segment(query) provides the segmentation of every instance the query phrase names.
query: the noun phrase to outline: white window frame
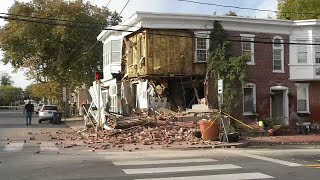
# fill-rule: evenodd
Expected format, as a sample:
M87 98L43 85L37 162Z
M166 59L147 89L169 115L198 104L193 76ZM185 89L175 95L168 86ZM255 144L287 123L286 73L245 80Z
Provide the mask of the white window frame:
M103 44L103 66L106 66L107 64L106 60L107 58L106 54L107 52L107 45L105 44Z
M121 48L122 44L120 43L122 43L120 39L115 39L117 40L112 40L108 41L105 45L105 64L106 66L113 63L120 63L121 61ZM119 41L120 45L120 49L114 49L112 46L112 41ZM120 59L116 61L115 61L111 58L113 58L113 53L119 53L120 55Z
M302 45L298 44L297 47L297 64L308 64L308 50L307 45ZM300 59L299 58L301 53L305 53L306 55L305 54L306 58L306 62L299 62ZM299 43L307 43L305 40L301 39L297 39L296 42ZM300 51L303 50L305 51Z
M254 115L256 111L256 85L252 83L247 83L246 85L242 87L242 91L243 107L243 115ZM253 109L254 107L253 111L245 111L245 105L244 90L246 88L252 88L253 96Z
M106 56L105 54L106 58L105 56L106 62L106 66L110 64L111 64L111 41L110 41L106 43Z
M111 45L111 56L110 60L111 58L111 63L117 63L121 62L121 48L122 44L121 46L121 40L119 39L116 40L112 40L110 41ZM114 48L112 45L112 42L114 41L118 41L120 46L119 49ZM116 61L114 61L113 57L113 53L119 53L119 55L120 59Z
M110 112L118 112L117 95L117 84L113 85L112 84L109 88L110 104Z
M284 42L282 37L280 36L275 36L273 39L273 66L272 68L274 73L285 73L284 68L284 46L283 42ZM281 58L280 56L281 60L280 58L281 62L281 69L279 70L275 70L274 67L275 57L274 50L281 50ZM279 39L282 44L279 45L281 45L280 47L276 47L275 44L274 45L276 39Z
M295 86L296 84L297 90L297 113L310 113L309 104L310 103L309 98L309 83L296 83ZM299 107L298 104L299 100L298 93L298 89L300 88L306 88L306 111L300 111L298 108Z
M204 32L195 32L195 61L193 62L198 63L206 63L208 59L209 55L209 36L210 32L206 32L206 31ZM204 61L199 61L198 58L197 54L198 50L204 51L205 50L206 52L206 60ZM206 49L202 49L198 49L197 43L198 39L205 39L206 43Z
M320 64L320 45L314 45L314 54L315 64ZM315 44L320 44L320 38L316 38L314 41ZM317 59L317 54L319 54L319 56Z
M251 41L250 44L250 51L251 57L250 61L247 62L247 65L255 65L254 54L255 53L254 42L255 35L253 34L240 34L241 38L242 55L244 55L244 43L249 43L247 42L242 42L245 41Z

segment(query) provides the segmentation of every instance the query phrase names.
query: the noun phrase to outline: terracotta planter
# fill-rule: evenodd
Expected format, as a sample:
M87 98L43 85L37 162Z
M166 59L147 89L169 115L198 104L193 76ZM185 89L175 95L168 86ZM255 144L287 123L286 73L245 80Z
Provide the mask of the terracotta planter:
M205 140L214 140L219 138L220 128L220 124L218 122L206 121L199 121L200 129L202 135L202 139Z

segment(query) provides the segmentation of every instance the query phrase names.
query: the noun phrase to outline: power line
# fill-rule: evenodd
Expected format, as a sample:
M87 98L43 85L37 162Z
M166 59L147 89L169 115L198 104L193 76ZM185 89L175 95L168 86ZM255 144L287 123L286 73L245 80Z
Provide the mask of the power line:
M96 41L87 51L81 54L81 55L76 62L71 65L67 70L69 70L73 67L79 62L80 62L81 58L80 57L90 52L95 46L99 41Z
M98 30L97 27L86 26L74 25L66 24L62 24L50 22L46 22L27 19L21 19L17 18L0 16L0 18L2 18L12 20L28 22L44 24L50 25L54 25L70 27L75 28L81 28L94 30ZM281 44L300 45L320 45L320 44L314 43L304 43L298 42L300 43L290 42L279 42L275 43L272 41L256 41L258 40L250 41L245 40L239 39L241 40L235 39L230 39L226 41L235 42L248 42L266 44ZM175 35L171 34L161 33L148 32L147 34L150 34L162 36L180 37L191 38L195 38L195 37L188 35ZM127 30L108 28L99 28L99 30L104 30L122 32L141 33L143 32ZM242 37L240 36L232 36L235 37ZM202 38L205 39L210 39L208 38Z
M267 12L280 13L278 10L270 10L254 8L244 7L228 5L224 5L220 4L212 3L198 1L188 0L178 0L176 1L191 3L205 5L221 7L230 8L245 10L252 10L256 11ZM282 12L281 13L286 14L305 14L320 15L320 13L303 12L299 12L285 11L286 12Z
M6 15L8 16L0 16L0 18L11 20L23 21L30 22L36 22L34 20L24 19L18 19L12 16L22 17L29 18L37 20L41 20L57 21L68 22L78 24L83 24L81 23L88 24L84 26L79 26L77 25L77 27L85 28L85 29L90 26L86 26L89 25L94 25L98 28L105 27L106 25L107 24L91 22L81 21L75 21L63 19L53 18L46 18L35 16L31 16L16 14L4 13L0 13L1 14ZM130 25L122 25L120 24L115 26L133 27L139 28L141 27ZM45 22L41 21L41 22L46 23L53 25L62 25L64 24L58 24L55 22ZM258 39L273 39L271 38L255 37ZM196 33L199 34L203 34L208 35L208 33ZM305 40L301 39L298 41L308 41L310 40ZM64 25L66 26L72 27L74 25ZM233 37L241 37L239 36L230 36ZM88 29L91 30L92 26ZM37 22L35 23L38 23L38 21ZM57 22L60 23L62 22Z
M120 16L124 10L127 6L128 4L131 0L128 0L127 2L122 9L119 14Z
M106 6L107 8L108 6L112 0L109 0L109 1Z

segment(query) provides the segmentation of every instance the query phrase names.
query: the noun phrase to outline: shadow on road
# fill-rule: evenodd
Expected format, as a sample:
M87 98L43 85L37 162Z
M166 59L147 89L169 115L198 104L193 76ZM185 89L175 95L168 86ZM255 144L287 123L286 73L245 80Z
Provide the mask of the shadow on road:
M0 124L0 128L61 128L66 126L65 123L62 122L61 124L56 124L46 123L40 124L36 123L38 124L33 124L30 126L26 126L26 124Z

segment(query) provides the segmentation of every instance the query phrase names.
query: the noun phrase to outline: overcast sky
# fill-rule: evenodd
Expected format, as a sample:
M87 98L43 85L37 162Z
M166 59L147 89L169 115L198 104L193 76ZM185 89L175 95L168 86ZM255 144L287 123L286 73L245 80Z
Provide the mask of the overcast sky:
M123 16L123 20L125 20L137 11L163 12L178 13L210 14L216 13L218 15L223 15L231 10L237 12L238 15L243 16L258 17L260 18L275 17L275 14L266 12L261 12L245 10L240 10L231 8L227 8L212 6L182 2L175 0L131 0L121 15ZM194 0L197 1L206 2L225 5L230 5L234 6L256 8L260 9L277 10L277 0L211 0ZM16 86L24 88L33 82L25 78L23 70L18 70L18 72L13 72L12 68L9 64L5 65L1 62L0 62L0 73L6 72L10 74L14 82L14 86ZM113 11L120 12L128 0L111 0L108 8ZM9 7L13 4L14 0L0 0L0 13L6 13ZM100 6L105 6L108 4L109 0L87 0ZM2 26L6 23L0 18L0 26ZM22 2L27 2L30 0L16 0ZM1 61L2 57L0 54L0 61Z

